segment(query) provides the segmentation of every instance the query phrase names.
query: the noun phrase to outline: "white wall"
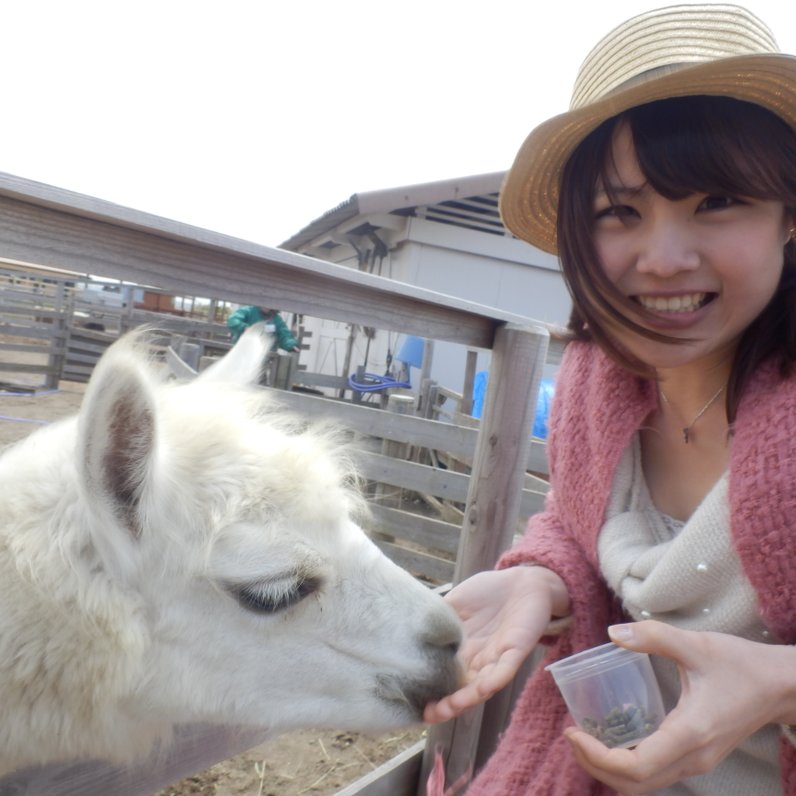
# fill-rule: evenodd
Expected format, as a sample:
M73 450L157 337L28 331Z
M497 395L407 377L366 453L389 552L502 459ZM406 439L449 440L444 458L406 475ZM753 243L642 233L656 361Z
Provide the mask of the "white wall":
M517 240L430 222L412 219L409 239L393 252L391 265L393 278L422 287L548 323L565 325L571 309L570 297L561 277L556 258ZM466 348L451 343L435 341L432 377L449 388L461 391L466 354ZM488 369L489 352L479 353L478 370Z
M412 217L407 225L401 242L393 249L383 263L382 275L417 286L544 322L565 325L570 311L570 298L561 278L556 258L513 238L465 229ZM312 351L302 356L302 362L311 370L340 375L348 332L346 325L318 319L307 319L307 327L313 331ZM404 339L399 333L380 330L368 347L365 335L359 334L354 344L350 373L363 363L368 371L381 374L385 371L388 351L395 357ZM462 389L466 356L465 347L442 341L435 341L431 376L446 387L458 391ZM478 370L488 369L489 351L479 353ZM353 259L340 264L356 266Z

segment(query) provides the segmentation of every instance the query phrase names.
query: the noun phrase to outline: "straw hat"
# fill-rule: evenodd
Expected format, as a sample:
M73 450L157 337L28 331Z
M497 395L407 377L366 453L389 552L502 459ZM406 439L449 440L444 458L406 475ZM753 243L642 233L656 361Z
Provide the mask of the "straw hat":
M545 122L531 132L520 149L501 189L500 208L503 223L512 233L547 252L556 253L556 222L560 175L564 165L578 144L605 120L632 107L665 98L699 95L728 96L755 103L776 113L796 129L796 57L780 53L770 29L746 9L732 5L676 5L644 13L625 22L600 41L584 60L576 79L569 111Z

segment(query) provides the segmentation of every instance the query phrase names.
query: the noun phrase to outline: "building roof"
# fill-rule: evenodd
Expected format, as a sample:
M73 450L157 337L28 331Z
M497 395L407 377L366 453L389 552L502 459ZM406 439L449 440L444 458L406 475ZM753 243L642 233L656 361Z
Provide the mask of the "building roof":
M498 195L505 171L354 194L348 199L313 221L280 245L282 249L296 250L351 219L372 214L391 214L407 216L421 216L427 219L502 235L509 234L500 220L497 204Z

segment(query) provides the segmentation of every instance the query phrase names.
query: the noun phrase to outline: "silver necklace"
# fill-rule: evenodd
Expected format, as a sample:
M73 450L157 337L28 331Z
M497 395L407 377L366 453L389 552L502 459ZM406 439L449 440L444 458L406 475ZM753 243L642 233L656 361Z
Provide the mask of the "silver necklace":
M684 443L688 444L692 436L692 430L694 425L699 419L710 407L718 398L724 390L727 385L722 385L717 391L698 412L689 425L682 428L682 432ZM661 388L659 386L659 392L665 403L670 404L669 400Z

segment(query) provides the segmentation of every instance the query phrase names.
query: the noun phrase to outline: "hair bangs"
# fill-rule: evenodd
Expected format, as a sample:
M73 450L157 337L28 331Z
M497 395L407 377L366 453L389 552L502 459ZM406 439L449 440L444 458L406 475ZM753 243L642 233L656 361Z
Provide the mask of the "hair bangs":
M692 194L723 194L781 201L790 206L796 205L796 186L785 176L794 172L792 168L783 168L784 163L796 168L796 141L790 128L782 119L760 106L727 97L697 96L664 100L633 108L615 120L615 125L625 121L630 129L639 166L652 188L661 195L674 201Z

